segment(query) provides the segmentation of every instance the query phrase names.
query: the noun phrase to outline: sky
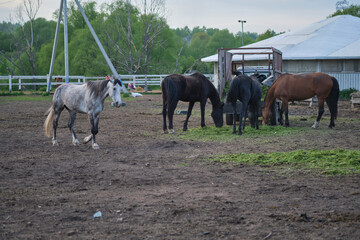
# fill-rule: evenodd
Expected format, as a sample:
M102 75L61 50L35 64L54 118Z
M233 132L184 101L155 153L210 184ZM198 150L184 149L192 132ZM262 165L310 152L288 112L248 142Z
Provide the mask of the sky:
M269 29L273 30L278 33L291 31L324 19L328 16L336 11L336 3L340 0L165 0L165 17L168 23L171 28L182 28L187 26L191 29L197 26L210 28L227 29L233 33L241 32L241 24L237 20L245 20L244 26L244 32L251 32L262 33ZM5 21L9 21L11 15L14 20L16 7L22 4L23 0L0 0L0 22ZM59 7L61 0L43 0L37 16L42 17L53 21L52 14ZM103 3L108 3L113 0L96 0L99 6ZM360 5L360 0L347 0L351 4ZM75 0L66 0L69 2Z

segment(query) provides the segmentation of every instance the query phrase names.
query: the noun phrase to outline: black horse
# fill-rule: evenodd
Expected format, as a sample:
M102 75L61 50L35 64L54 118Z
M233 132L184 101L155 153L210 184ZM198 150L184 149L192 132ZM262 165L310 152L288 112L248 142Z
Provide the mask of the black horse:
M239 131L239 135L243 134L241 130L242 124L243 120L243 129L245 129L245 123L247 115L248 105L249 107L249 112L253 114L255 119L255 124L251 124L258 129L259 127L258 119L259 113L259 108L261 103L262 89L261 84L256 80L244 75L237 75L231 82L229 91L226 102L232 104L234 112L232 116L237 116L236 108L236 104L237 100L242 101L242 109L240 115ZM236 133L236 119L237 118L233 117L233 133Z
M256 80L257 80L261 85L263 81L267 78L264 74L260 74L256 72L257 73L255 73L249 76L253 79Z
M169 130L174 134L173 123L173 117L178 101L189 102L189 105L186 119L184 123L183 130L186 131L188 122L190 116L195 102L200 102L201 114L201 126L205 127L205 121L204 117L205 113L205 106L208 98L210 99L213 109L211 115L216 126L219 127L223 126L223 104L220 100L219 95L213 84L201 73L195 73L189 76L185 76L178 74L173 74L165 77L161 84L163 103L163 127L164 133L168 133L166 122L166 115L168 115L169 123Z

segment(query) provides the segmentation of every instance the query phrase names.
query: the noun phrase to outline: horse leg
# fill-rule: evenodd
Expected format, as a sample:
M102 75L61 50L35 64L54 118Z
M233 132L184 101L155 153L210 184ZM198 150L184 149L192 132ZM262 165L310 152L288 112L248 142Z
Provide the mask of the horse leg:
M241 135L242 135L242 132L241 130L242 126L244 131L245 128L246 114L248 107L248 101L244 100L243 101L242 110L241 110L239 122L239 130L238 134Z
M255 124L256 129L259 129L258 113L259 109L259 105L258 103L252 106L254 107L253 111L254 119L253 121L255 121L254 126Z
M318 127L320 120L324 112L324 100L323 98L319 98L318 96L318 115L316 120L312 127L314 129Z
M245 129L246 121L247 117L248 119L248 112L249 104L248 106L245 110L244 115L243 128L242 127L243 131Z
M284 124L283 118L284 110L284 106L282 102L280 109L279 107L279 116L280 116L278 120L281 126L282 125ZM276 99L274 103L275 107L276 108L271 108L275 111L272 113L276 115L277 108L276 107Z
M236 134L236 118L237 114L236 107L236 102L234 103L233 101L232 105L233 109L233 134Z
M52 140L53 146L58 146L58 143L56 137L56 130L58 126L58 121L60 117L60 115L63 109L63 107L54 107L54 114L55 116L53 120L53 138Z
M163 112L162 110L163 118L163 130L166 135L168 133L166 121L167 110L166 112L167 106L167 102L166 104L164 99L163 102Z
M73 138L72 142L74 146L78 146L79 144L79 142L74 131L74 124L76 117L76 113L75 111L71 111L69 110L70 117L69 119L68 126L72 135L72 140Z
M92 127L91 131L92 135L92 146L94 150L99 149L99 145L96 142L95 136L98 132L99 115L98 114L94 116L93 114L89 114L90 122Z
M331 110L331 104L330 106L331 102L327 99L326 98L326 102L329 108L329 110L331 114L330 125L329 124L328 128L332 128L335 127L335 120L334 122L335 118L334 114Z
M183 131L187 131L188 129L187 127L189 118L191 115L193 107L195 102L190 102L188 108L187 116L185 122L184 121Z
M207 99L204 100L200 102L201 114L201 127L205 127L206 126L205 123L205 107Z
M280 112L280 116L282 116L283 113L285 116L285 127L289 127L288 109L288 100L282 99L282 104ZM283 124L282 122L282 118L280 118L280 123Z
M175 132L173 128L173 118L174 112L176 108L177 104L177 101L171 105L168 105L168 113L169 125L169 129L172 134L176 133Z

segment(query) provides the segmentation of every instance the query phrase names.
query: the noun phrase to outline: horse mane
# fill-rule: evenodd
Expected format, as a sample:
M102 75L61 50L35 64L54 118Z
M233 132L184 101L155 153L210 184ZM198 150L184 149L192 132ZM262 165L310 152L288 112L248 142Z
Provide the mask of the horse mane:
M107 89L107 86L110 80L98 80L96 81L89 81L86 83L91 95L93 94L95 97L99 97L103 95Z

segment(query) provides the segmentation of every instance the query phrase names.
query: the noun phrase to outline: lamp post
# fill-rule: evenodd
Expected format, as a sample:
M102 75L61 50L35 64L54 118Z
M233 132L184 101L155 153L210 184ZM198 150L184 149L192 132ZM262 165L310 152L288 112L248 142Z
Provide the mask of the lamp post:
M243 24L246 23L246 20L238 20L238 22L240 22L242 26L242 47L244 45L243 36Z

